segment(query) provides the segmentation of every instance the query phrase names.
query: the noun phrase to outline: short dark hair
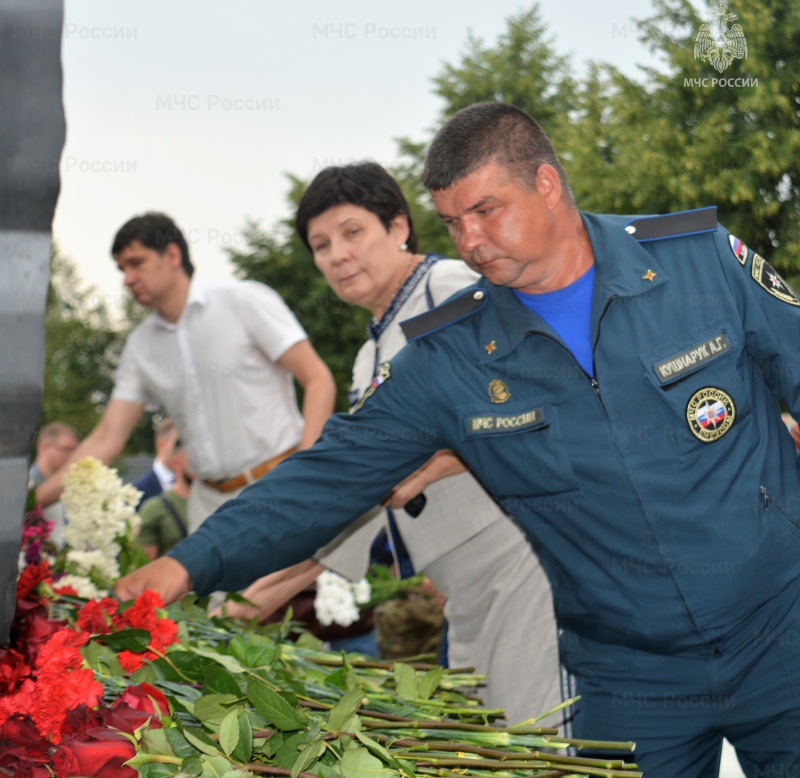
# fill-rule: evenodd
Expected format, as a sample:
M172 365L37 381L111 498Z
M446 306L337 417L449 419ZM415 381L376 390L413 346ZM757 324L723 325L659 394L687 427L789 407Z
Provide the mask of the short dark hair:
M334 206L349 204L361 207L375 214L388 232L392 221L399 214L405 214L408 220L409 234L406 243L411 253L416 253L419 242L415 233L408 203L395 179L379 164L372 162L362 162L341 166L333 166L323 169L312 181L299 202L295 220L295 227L306 248L311 249L308 239L308 225L311 220Z
M117 232L112 245L111 254L115 257L134 241L138 241L146 247L163 253L170 243L177 245L181 252L182 266L187 275L191 278L194 271L185 237L173 220L165 214L157 212L147 212L129 220Z
M429 147L422 176L425 187L430 191L438 191L446 189L488 163L494 161L504 168L518 181L531 189L536 189L536 172L541 164L547 163L557 171L566 195L572 201L572 195L566 174L546 133L534 118L516 106L498 102L484 102L469 106L455 113L437 133Z

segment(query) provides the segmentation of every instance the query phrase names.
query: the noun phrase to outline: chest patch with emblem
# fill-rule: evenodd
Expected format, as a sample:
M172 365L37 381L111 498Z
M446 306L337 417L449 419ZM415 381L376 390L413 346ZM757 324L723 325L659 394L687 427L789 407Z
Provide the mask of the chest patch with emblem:
M694 393L687 404L686 415L691 432L700 440L705 443L713 443L727 433L735 421L736 411L733 399L724 391L715 387L706 387Z

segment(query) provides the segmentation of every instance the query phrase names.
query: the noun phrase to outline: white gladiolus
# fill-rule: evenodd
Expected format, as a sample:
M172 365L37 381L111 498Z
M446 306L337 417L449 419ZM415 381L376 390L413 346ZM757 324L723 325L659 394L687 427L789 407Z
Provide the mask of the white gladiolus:
M94 569L107 580L114 581L119 577L118 556L121 550L117 540L126 534L129 525L134 536L141 523L135 508L142 493L131 485L124 485L116 471L106 466L93 457L86 457L76 462L71 466L63 480L64 489L61 498L67 517L67 523L62 533L63 540L72 548L67 555L68 561L75 563L79 571L87 575ZM60 584L73 576L58 580ZM80 592L79 588L72 584Z
M328 626L334 623L344 627L349 626L358 620L360 616L358 605L368 602L370 598L370 584L364 579L354 584L345 578L331 571L323 571L316 580L317 592L314 605L317 619L323 626Z

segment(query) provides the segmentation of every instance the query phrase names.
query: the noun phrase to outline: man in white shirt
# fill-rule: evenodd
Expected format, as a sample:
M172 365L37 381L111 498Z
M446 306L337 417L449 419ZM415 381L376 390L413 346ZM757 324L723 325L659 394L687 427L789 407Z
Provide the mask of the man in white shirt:
M166 418L156 428L154 434L154 440L156 455L149 470L144 474L132 482L132 485L142 492L137 508L137 512L145 501L166 491L171 487L175 480L175 475L166 463L171 456L175 444L179 436L171 419Z
M277 293L265 285L249 281L210 285L193 278L193 268L184 236L169 216L148 212L129 221L116 233L111 252L135 300L154 312L129 335L118 369L114 391L102 418L69 460L92 455L109 464L119 455L145 409L165 408L180 432L196 476L189 502L190 527L193 531L218 506L237 495L243 487L264 475L292 451L311 446L334 407L335 385L330 371L311 345L302 327ZM37 498L46 505L59 497L61 470L37 489ZM304 389L302 416L298 408L294 388L295 379Z

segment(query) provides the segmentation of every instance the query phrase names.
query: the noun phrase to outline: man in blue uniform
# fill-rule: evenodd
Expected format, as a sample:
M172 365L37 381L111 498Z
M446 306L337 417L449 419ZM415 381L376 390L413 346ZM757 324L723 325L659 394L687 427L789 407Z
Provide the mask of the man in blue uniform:
M502 104L480 104L460 111L440 130L429 151L423 178L462 258L485 277L477 286L405 325L410 345L380 369L360 411L330 421L317 445L281 464L276 477L266 477L219 511L204 527L162 560L120 581L117 592L127 598L150 586L172 600L188 590L239 589L258 576L303 559L438 450L451 448L528 533L551 580L561 634L561 656L582 697L573 716L576 736L637 740L637 761L649 778L717 775L723 735L732 742L748 775L800 775L800 470L777 400L800 417L800 300L766 261L716 224L715 208L636 220L578 212L566 179L546 134L524 111Z

